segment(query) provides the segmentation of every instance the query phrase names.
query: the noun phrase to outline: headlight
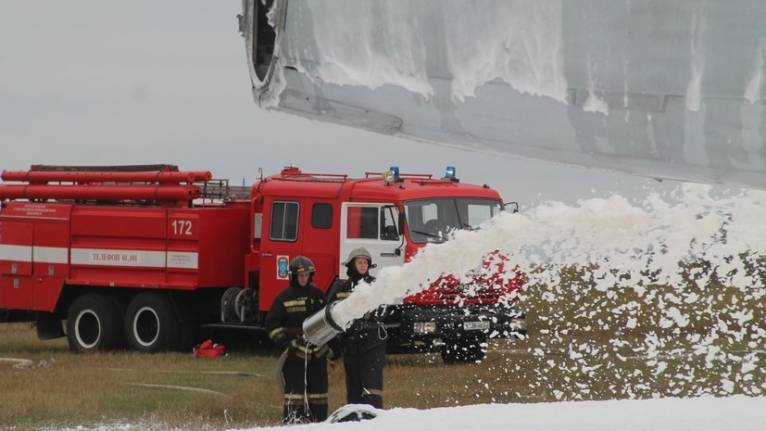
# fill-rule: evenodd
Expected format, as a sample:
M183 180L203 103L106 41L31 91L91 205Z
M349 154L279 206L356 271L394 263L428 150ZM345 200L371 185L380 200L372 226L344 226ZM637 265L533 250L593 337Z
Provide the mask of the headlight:
M436 332L436 322L413 322L413 332L416 334L428 334Z

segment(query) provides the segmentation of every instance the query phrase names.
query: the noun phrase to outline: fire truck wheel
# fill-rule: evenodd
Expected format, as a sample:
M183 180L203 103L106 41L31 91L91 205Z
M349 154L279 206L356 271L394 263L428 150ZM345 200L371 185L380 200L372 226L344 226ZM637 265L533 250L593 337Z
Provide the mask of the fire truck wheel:
M238 322L236 307L236 299L243 290L241 287L229 287L223 294L221 298L222 322L227 323Z
M149 353L176 349L178 341L181 335L181 325L177 318L172 306L165 296L151 293L143 293L135 297L128 306L125 317L125 327L128 344L132 350Z
M441 355L445 364L462 363L474 363L482 361L486 354L486 347L485 340L478 339L480 340L468 340L450 341L442 348Z
M93 294L86 294L76 299L69 308L67 316L67 336L70 349L74 352L85 353L110 350L117 346L121 339L122 313L113 300L105 295Z

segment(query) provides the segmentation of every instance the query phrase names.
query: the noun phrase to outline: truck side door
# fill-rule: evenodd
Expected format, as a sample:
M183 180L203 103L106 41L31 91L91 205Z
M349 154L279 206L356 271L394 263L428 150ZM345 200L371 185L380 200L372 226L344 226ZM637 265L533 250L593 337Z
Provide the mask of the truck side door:
M355 248L364 247L369 251L377 267L369 272L375 276L379 270L387 266L401 265L404 263L403 238L398 232L399 211L395 204L378 203L343 202L341 209L340 256L339 273L342 278L346 278L346 270L345 263L349 253Z
M311 258L316 267L316 273L314 277L314 285L324 291L328 291L337 275L338 259L338 243L340 219L339 212L339 203L326 199L305 199L304 224L302 247L302 254Z
M289 282L288 264L291 259L300 253L301 248L300 241L300 219L303 211L300 200L294 199L265 198L263 210L261 247L260 251L261 261L259 275L259 307L261 311L268 311L275 297L288 286Z

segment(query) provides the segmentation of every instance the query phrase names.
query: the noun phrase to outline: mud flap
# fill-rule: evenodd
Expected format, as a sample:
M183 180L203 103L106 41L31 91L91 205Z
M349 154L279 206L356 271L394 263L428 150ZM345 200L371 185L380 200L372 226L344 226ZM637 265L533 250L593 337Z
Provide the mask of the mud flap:
M63 328L61 319L53 314L47 313L38 313L36 317L36 331L39 340L47 340L64 337L65 335Z

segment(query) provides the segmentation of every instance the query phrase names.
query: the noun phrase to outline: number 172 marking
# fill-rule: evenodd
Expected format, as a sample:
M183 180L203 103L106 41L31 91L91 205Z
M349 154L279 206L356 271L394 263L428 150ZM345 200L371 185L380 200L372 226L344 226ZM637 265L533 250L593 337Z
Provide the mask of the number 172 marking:
M173 230L173 234L177 236L192 236L192 220L173 220L171 224Z

